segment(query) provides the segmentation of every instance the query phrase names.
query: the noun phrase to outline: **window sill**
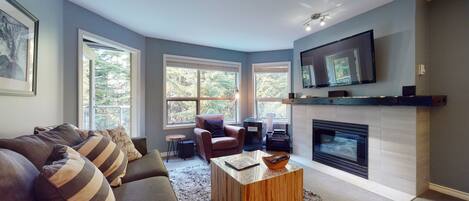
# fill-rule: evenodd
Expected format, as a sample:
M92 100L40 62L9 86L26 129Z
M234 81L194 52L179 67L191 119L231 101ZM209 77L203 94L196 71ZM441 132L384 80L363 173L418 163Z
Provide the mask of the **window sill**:
M184 129L195 128L195 123L193 124L186 124L170 125L164 125L163 130L171 130Z
M186 124L170 125L164 125L163 130L173 130L184 129L195 128L195 123L191 124ZM226 122L226 125L238 126L242 126L242 124L238 122Z

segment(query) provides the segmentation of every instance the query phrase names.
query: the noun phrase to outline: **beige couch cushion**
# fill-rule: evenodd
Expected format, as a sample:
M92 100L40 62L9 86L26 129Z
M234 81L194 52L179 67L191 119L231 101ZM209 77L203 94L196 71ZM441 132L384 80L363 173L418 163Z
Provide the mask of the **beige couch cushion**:
M122 150L126 153L128 160L128 161L132 161L138 159L142 157L142 155L136 148L128 134L126 133L125 128L124 128L120 126L119 127L111 129L99 130L93 131L95 135L96 134L97 134L110 137L114 143L115 143L122 148ZM80 130L79 132L82 138L87 138L88 136L89 131L84 130Z

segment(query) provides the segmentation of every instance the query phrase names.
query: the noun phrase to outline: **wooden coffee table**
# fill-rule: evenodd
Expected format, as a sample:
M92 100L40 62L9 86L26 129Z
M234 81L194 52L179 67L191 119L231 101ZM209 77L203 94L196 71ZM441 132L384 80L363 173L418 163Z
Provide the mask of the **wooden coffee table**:
M303 168L289 163L283 170L269 170L262 160L262 156L270 155L261 151L252 151L239 154L211 159L211 195L212 201L303 201ZM245 170L239 171L231 168L225 164L225 160L235 158L241 156L249 156L258 161L260 165Z

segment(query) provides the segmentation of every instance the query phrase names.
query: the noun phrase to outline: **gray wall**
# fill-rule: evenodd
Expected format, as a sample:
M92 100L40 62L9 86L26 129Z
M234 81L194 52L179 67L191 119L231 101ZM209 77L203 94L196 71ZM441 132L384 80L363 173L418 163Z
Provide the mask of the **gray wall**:
M242 119L248 115L247 106L247 99L243 98L247 96L247 78L246 74L249 70L246 60L247 54L243 52L229 50L203 46L171 41L151 38L146 38L146 52L147 52L145 81L146 83L146 133L149 143L152 148L157 148L163 151L166 151L165 135L177 133L186 135L191 139L193 134L193 129L185 129L163 130L163 87L163 54L167 54L200 58L220 60L236 62L240 62L242 66L242 80L240 84L241 115Z
M41 125L52 125L62 122L62 77L63 61L62 32L62 0L18 0L24 7L40 20L39 31L38 57L37 96L31 97L0 96L0 138L11 137L17 136L21 134L31 134L34 126Z
M63 11L65 14L63 20L63 31L64 61L63 84L64 102L63 113L64 121L75 124L78 124L78 110L77 106L78 102L78 74L77 66L78 62L77 58L78 52L78 30L81 29L94 34L102 36L106 38L139 50L141 51L141 71L143 76L145 73L145 37L108 20L90 11L68 1L63 1ZM144 132L144 113L145 109L143 107L142 112L141 120L142 136ZM145 92L144 81L142 78L141 82L142 86L142 97L144 97ZM144 105L144 100L142 99L140 104Z
M417 95L427 95L431 93L429 88L430 82L430 72L428 68L429 64L429 50L430 46L429 35L429 18L428 20L429 12L429 2L425 0L416 0L415 17L415 64L415 68L416 72L415 75L415 79L416 91ZM418 75L417 64L424 64L426 68L426 73L423 75Z
M287 49L285 50L264 51L258 52L249 52L247 55L247 61L248 69L249 69L246 75L248 78L248 89L247 104L249 116L252 116L254 113L254 103L253 90L254 90L252 74L252 64L260 63L283 62L291 62L291 66L292 65L293 57L293 50L291 49Z
M294 91L309 95L322 96L327 96L327 90L347 90L353 95L400 95L402 86L415 84L415 72L414 68L415 60L415 1L403 0L397 0L390 3L332 26L323 30L294 41L293 79ZM309 89L303 89L302 86L300 70L300 52L306 50L346 37L369 30L374 29L377 77L377 83L333 88Z
M469 192L469 125L468 121L469 109L469 96L468 92L469 80L468 76L469 74L469 27L468 23L469 15L469 1L465 0L435 0L430 3L429 17L430 35L430 90L432 94L441 94L448 95L448 102L445 107L433 108L431 111L431 182L441 185L457 189L465 192Z
M249 53L209 47L177 42L150 38L146 38L85 9L68 1L64 1L63 9L66 14L63 19L64 45L64 86L63 90L64 96L63 118L65 122L78 123L77 104L77 46L78 28L124 44L142 51L142 74L145 79L141 79L144 87L142 97L145 97L142 103L145 106L141 124L144 129L144 134L148 137L149 146L165 151L166 147L164 136L171 133L178 133L185 134L192 138L192 129L163 130L163 107L162 98L163 94L162 89L163 80L162 75L162 62L163 54L170 54L203 58L238 62L242 62L242 80L240 89L241 93L241 120L252 114L252 101L251 77L251 64L263 62L291 61L292 55L292 50L285 50Z
M164 137L169 134L184 134L189 138L193 138L193 129L177 129L163 130L163 117L164 113L163 108L163 55L167 54L219 60L236 62L240 62L242 66L242 80L240 84L241 115L241 121L252 114L252 79L251 77L252 71L251 67L253 63L261 63L285 61L291 61L292 57L292 50L284 50L260 52L251 52L249 53L224 49L210 47L191 44L152 38L146 38L146 50L147 54L146 65L146 75L145 79L146 85L146 133L149 143L152 148L157 148L165 152L167 147Z

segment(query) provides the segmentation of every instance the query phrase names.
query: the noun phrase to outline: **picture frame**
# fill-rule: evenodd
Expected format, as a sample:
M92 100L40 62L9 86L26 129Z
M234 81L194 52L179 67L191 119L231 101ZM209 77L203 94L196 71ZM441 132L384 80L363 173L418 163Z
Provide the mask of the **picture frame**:
M20 4L14 0L0 0L0 95L13 96L35 96L37 93L37 66L38 44L39 20Z

